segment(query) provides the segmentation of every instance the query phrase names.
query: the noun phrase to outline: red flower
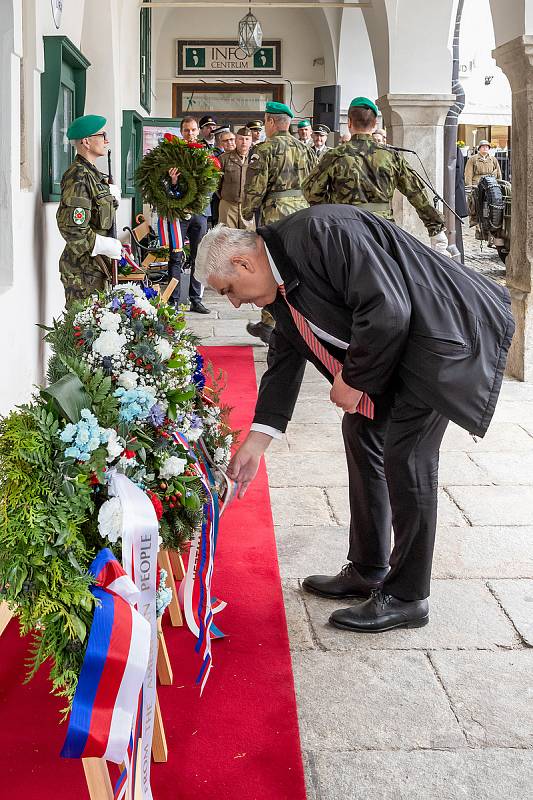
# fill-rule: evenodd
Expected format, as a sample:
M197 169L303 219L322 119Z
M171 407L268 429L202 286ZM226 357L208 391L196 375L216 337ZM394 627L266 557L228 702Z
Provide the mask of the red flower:
M125 451L124 449L124 455L127 459L131 459L135 458L135 451L134 451L130 449L126 449Z
M204 147L203 143L197 142L187 142L187 146L192 149L203 149Z
M163 514L163 506L157 494L154 493L149 490L148 489L146 493L151 501L155 511L157 519L160 520Z
M99 479L96 473L94 472L90 474L89 482L91 486L98 485L99 483Z
M175 142L175 141L177 137L172 134L167 132L168 133L165 133L163 138L167 141L171 142L171 143Z
M212 161L215 167L220 170L222 168L219 160L216 156L212 155L209 155L209 157Z

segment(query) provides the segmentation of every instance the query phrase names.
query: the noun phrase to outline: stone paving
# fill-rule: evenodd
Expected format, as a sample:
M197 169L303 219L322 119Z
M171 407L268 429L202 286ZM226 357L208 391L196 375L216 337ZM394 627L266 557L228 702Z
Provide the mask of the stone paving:
M291 646L309 800L510 800L531 796L533 781L533 438L533 386L506 380L489 434L477 443L462 429L450 424L442 446L439 499L439 518L431 601L431 623L424 628L364 636L340 631L328 626L328 616L340 604L302 593L300 582L308 573L336 573L346 558L348 531L347 479L340 426L340 412L329 402L327 382L309 366L293 420L284 439L273 443L267 454L272 506ZM225 301L208 293L205 300L213 312L208 318L190 314L191 326L203 339L203 344L256 344L245 332L246 321L260 317L249 307L236 311ZM258 380L265 369L266 347L254 346Z

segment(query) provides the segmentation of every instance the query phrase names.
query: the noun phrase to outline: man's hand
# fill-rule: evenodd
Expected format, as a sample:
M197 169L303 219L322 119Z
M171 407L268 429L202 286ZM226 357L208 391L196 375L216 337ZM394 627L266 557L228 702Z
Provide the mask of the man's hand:
M180 173L177 168L172 168L168 170L169 177L170 175L172 185L175 186L177 183Z
M335 377L330 393L330 399L335 405L341 408L347 413L355 413L363 392L353 388L344 382L341 371Z
M261 457L273 439L266 434L251 430L247 437L243 443L233 456L229 465L227 472L228 476L239 484L238 498L243 498L250 483L254 479L258 469Z

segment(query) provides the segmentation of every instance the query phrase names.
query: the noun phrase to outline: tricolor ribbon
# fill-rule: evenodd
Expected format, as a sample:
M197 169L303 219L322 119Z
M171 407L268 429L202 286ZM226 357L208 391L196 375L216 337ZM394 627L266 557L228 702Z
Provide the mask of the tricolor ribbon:
M149 624L133 605L139 596L139 591L110 550L106 548L99 552L89 569L97 583L90 588L97 601L85 656L74 698L66 738L60 756L68 758L100 757L118 763L125 760L140 693L149 660L150 635Z
M122 558L124 569L132 578L139 592L137 608L149 625L148 641L149 655L142 688L142 700L139 704L133 726L134 733L133 742L132 767L128 776L127 789L133 799L135 788L135 777L138 772L142 800L153 800L150 784L151 752L156 705L156 664L158 643L156 617L156 589L157 555L159 547L159 526L154 508L148 496L126 476L112 470L109 475L109 493L120 498L123 514L122 525ZM136 770L138 737L142 737L142 744L138 754L141 762Z
M226 607L226 603L213 597L211 593L211 585L214 568L220 516L218 495L215 488L215 483L210 467L210 459L203 443L197 445L199 459L184 435L176 431L174 437L193 458L192 468L201 482L206 494L206 501L203 507L203 517L201 529L195 531L190 548L186 574L180 586L179 595L184 611L185 620L190 630L197 638L195 649L201 656L201 666L197 680L202 694L212 666L211 639L225 636L214 622L214 616Z
M158 545L158 522L152 503L146 494L124 475L113 471L109 473L109 495L120 497L122 508L122 568L109 549L102 550L89 568L97 583L91 589L97 601L86 652L75 695L66 739L61 755L70 758L99 757L118 763L124 762L125 767L116 785L114 797L133 799L138 772L142 800L152 800L150 781L151 747L156 700L156 667L157 645L156 606L156 572Z
M180 225L178 220L168 220L164 217L160 216L158 218L158 234L161 247L168 247L173 250L183 250L183 239ZM167 224L168 226L168 237L167 234Z

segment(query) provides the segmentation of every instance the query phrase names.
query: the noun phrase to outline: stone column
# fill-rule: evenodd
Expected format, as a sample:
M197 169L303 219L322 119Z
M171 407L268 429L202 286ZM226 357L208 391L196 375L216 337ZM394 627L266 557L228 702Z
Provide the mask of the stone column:
M516 330L510 352L507 368L508 374L520 380L533 381L533 316L532 297L533 233L533 116L531 112L533 105L533 35L523 35L501 45L493 51L494 58L509 80L512 92L512 141L511 145L512 179L512 212L510 253L506 261L507 283L512 299L512 309L516 324Z
M443 177L443 124L449 109L455 99L453 94L385 94L377 100L377 104L382 112L384 124L387 130L388 144L416 151L428 173L430 181L442 195ZM414 209L403 195L396 192L393 201L393 208L396 223L428 244L427 231ZM414 155L403 153L412 166L425 178L420 162ZM428 188L428 197L433 201L432 193Z

